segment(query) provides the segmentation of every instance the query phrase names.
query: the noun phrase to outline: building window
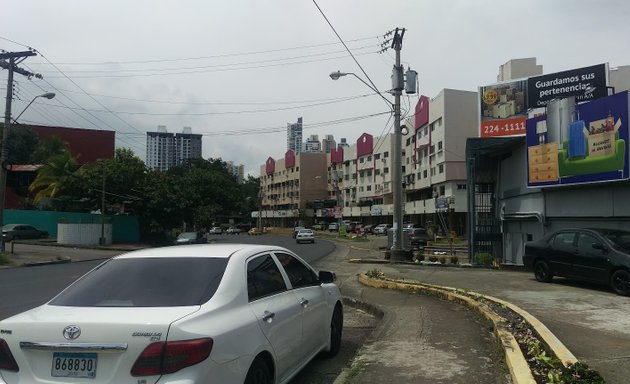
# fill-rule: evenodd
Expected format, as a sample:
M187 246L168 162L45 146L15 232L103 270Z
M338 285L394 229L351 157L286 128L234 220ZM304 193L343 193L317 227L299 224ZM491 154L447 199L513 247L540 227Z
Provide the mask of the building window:
M444 173L444 164L439 164L438 167L438 171L440 174Z
M372 160L372 156L370 154L367 158L367 161L371 161Z
M423 172L423 177L426 178L428 177L428 172L429 171L425 170Z
M439 188L440 192L440 196L444 196L445 194L445 186L440 186Z
M430 154L434 154L435 152L435 145L431 145L430 148Z
M371 185L369 185L366 187L368 192L371 191Z
M383 155L384 158L388 158L389 157L389 153L388 152L384 152Z
M376 169L375 171L375 175L377 176L381 174L381 170L380 169Z
M380 154L375 154L374 157L375 160L379 160L380 158Z
M435 176L436 174L436 169L437 168L433 167L431 169L431 176Z
M386 174L390 173L389 172L389 168L387 167L386 167L383 169L383 173Z
M359 160L361 164L363 164L365 160L364 158L360 158Z
M440 141L438 143L438 152L441 152L443 149L443 143L444 142Z

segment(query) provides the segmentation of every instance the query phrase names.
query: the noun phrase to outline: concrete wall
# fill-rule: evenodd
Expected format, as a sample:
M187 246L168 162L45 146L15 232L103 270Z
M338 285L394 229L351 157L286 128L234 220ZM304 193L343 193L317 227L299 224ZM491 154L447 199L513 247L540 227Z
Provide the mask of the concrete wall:
M105 244L112 244L112 224L105 224L103 228L100 224L64 224L62 223L58 224L57 243L61 244L78 245L99 245L102 232L104 228L104 231Z

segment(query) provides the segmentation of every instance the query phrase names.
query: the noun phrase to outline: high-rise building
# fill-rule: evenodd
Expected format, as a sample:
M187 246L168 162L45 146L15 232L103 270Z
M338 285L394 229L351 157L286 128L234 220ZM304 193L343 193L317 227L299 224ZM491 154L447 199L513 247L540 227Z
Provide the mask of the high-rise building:
M302 138L303 130L302 121L302 117L298 117L297 123L292 124L290 123L287 124L287 150L293 150L295 154L299 154L302 150Z
M336 142L333 135L326 135L324 139L322 141L322 148L323 152L328 153L329 153L334 149L336 148Z
M227 161L226 163L227 171L236 178L238 183L242 184L244 180L244 165L242 164L238 165L236 164L232 161Z
M175 161L176 165L180 165L187 159L202 157L202 135L198 134L193 134L191 127L184 127L183 132L175 134L175 138L174 142L175 146Z
M341 138L339 144L338 142L337 147L346 148L348 148L350 146L348 142L347 143L346 138Z
M317 135L312 135L306 140L305 145L305 152L322 152L322 147Z
M174 166L182 164L185 160L193 158L201 157L202 151L202 135L198 134L192 134L191 127L184 127L183 132L174 134L167 132L166 126L159 125L157 132L147 132L147 166L151 169L163 171L170 169Z
M173 143L175 134L167 132L166 126L160 124L157 128L157 132L147 132L147 153L146 155L147 167L151 169L163 171L167 170L174 165L174 148Z

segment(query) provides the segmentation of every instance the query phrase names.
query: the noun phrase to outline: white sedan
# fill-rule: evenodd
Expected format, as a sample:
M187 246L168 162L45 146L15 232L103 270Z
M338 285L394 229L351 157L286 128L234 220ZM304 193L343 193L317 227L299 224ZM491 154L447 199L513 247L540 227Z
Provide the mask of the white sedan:
M103 263L76 281L46 304L0 321L0 383L173 383L182 384L205 383L286 383L320 352L333 357L340 348L343 320L343 310L339 289L334 283L335 273L324 271L316 272L295 254L285 248L263 245L223 244L219 245L194 245L148 249L119 255Z
M313 243L315 242L315 233L310 229L300 229L297 233L295 237L296 239L296 243L308 242Z

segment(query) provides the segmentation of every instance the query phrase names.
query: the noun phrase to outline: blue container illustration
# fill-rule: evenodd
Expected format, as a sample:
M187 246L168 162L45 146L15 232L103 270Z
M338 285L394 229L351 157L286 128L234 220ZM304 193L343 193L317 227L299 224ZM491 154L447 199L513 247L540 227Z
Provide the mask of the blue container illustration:
M580 120L573 122L569 125L568 140L568 158L571 159L578 158L582 158L586 157L586 139L584 135L585 124L583 120Z

